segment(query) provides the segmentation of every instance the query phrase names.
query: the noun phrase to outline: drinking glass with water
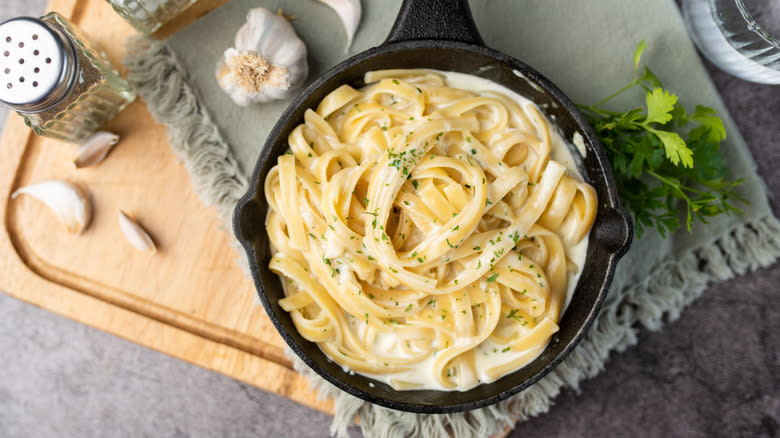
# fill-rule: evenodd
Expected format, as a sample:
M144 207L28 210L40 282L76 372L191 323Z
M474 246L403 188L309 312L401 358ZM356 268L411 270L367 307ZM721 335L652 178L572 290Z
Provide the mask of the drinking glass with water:
M720 68L736 76L749 81L768 84L780 84L780 0L683 0L683 13L691 36L704 55Z

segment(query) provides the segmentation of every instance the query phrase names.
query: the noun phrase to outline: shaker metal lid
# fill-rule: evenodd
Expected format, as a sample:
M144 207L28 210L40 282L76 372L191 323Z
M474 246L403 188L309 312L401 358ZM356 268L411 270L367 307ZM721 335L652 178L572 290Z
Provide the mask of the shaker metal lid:
M66 93L71 78L69 62L69 53L72 49L67 41L38 19L27 17L20 17L3 22L0 26L0 100L17 110L41 111L51 107Z

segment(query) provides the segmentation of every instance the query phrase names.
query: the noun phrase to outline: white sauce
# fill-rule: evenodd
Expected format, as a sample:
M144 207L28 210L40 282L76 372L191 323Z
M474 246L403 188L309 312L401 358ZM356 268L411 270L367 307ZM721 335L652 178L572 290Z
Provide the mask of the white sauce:
M582 157L586 157L587 151L582 134L578 131L575 131L572 138L572 142L579 152Z
M358 373L393 386L392 381L395 380L420 384L418 389L453 390L441 386L432 374L433 364L436 358L435 354L416 364L410 371L384 374ZM526 352L503 351L504 347L487 340L477 347L477 354L474 354L477 384L493 381L485 374L487 369L506 363L523 355ZM438 72L445 75L449 86L479 93L489 91L499 92L513 99L520 105L534 105L533 102L500 85L488 80L474 76L451 72ZM577 268L577 272L568 271L566 299L561 312L561 316L568 305L585 261L588 242L587 237L573 247L562 240L567 257ZM567 171L581 180L581 175L567 145L557 128L551 130L551 158L566 166ZM390 334L378 333L372 347L373 351L396 357L410 357L400 346L397 337ZM368 326L358 318L347 318L361 337ZM341 268L342 282L351 274L349 264L344 260L337 259ZM578 149L583 150L582 137L575 133L573 140ZM343 248L331 248L328 242L327 254L343 254ZM521 73L516 71L515 74L527 80ZM464 390L471 389L461 387L454 390ZM344 366L345 371L353 372ZM485 288L484 280L480 286ZM539 86L529 81L532 86ZM550 127L556 127L551 122Z
M466 74L453 72L438 72L445 75L448 86L480 93L488 91L498 92L512 99L520 105L535 105L532 101L499 84L483 78ZM576 176L578 180L583 180L570 149L556 126L548 120L549 126L556 129L550 129L551 143L551 158L564 165L569 173ZM567 307L585 261L587 249L588 237L572 247L562 240L567 257L579 268L577 273L569 272L567 284L568 286L566 298L561 314ZM586 155L584 140L579 132L575 132L573 139L574 146L579 150L582 156ZM527 78L519 71L514 70L514 74L526 80L532 85L538 87Z
M518 70L513 69L513 74L523 79L534 89L539 92L544 92L544 90L536 83L527 78L523 73ZM448 80L450 79L450 75L459 75L471 77L475 77L459 73L451 72L447 72ZM508 91L510 92L503 94L515 94L502 86L498 86L498 87ZM493 82L480 78L476 77L474 78L480 81L486 81L494 84ZM457 88L463 88L462 86Z

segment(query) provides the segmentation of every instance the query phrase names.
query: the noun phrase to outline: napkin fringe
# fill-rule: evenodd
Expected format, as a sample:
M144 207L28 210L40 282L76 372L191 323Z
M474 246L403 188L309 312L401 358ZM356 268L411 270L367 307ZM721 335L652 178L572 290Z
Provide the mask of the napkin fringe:
M578 391L580 382L601 372L612 351L621 351L637 343L637 330L642 327L657 331L665 322L677 319L685 307L698 297L712 281L727 279L771 264L780 257L780 222L770 215L735 227L708 243L684 254L677 260L669 260L659 265L642 281L629 287L610 291L599 315L581 344L552 372L518 395L494 405L465 413L433 415L405 413L373 405L339 390L314 372L289 350L296 371L306 376L320 398L334 398L335 412L330 434L347 438L347 430L359 417L361 430L366 437L397 438L416 436L427 438L482 437L502 436L515 422L547 412L562 388L568 387ZM199 104L195 90L190 87L172 51L162 42L145 37L135 37L130 40L125 64L131 81L157 121L167 125L171 146L189 171L193 185L205 204L216 206L223 219L229 220L235 204L247 189L248 183L229 147L204 107ZM240 257L242 264L246 265L245 257Z
M128 71L128 80L135 87L138 94L147 104L148 109L156 121L166 125L171 147L186 167L195 190L205 204L215 206L223 220L229 222L236 203L247 190L248 181L231 151L229 146L217 128L206 108L202 106L195 90L186 82L186 78L174 54L166 44L153 38L138 36L129 38L124 63Z
M585 340L556 369L529 388L508 400L495 405L465 413L435 415L425 414L410 414L373 405L340 390L319 376L288 349L288 356L293 359L295 370L307 377L319 397L334 399L336 413L330 429L331 436L348 437L348 428L359 418L363 435L372 438L400 438L415 436L430 438L473 437L490 437L501 436L518 420L524 420L547 412L552 405L552 401L565 386L579 392L579 382L593 377L602 371L611 351L622 351L637 343L637 332L640 327L658 331L664 323L678 319L681 311L697 298L711 282L726 280L774 263L780 256L780 222L772 216L766 216L753 222L739 225L710 243L689 252L679 259L661 264L642 282L617 293L613 290L608 294L599 316L587 334Z
M651 330L659 330L663 324L678 319L681 311L701 295L708 285L714 281L723 281L756 269L768 266L780 257L780 222L770 215L751 222L738 225L714 241L688 252L679 259L666 262L639 284L625 290L627 304L633 306L637 322Z

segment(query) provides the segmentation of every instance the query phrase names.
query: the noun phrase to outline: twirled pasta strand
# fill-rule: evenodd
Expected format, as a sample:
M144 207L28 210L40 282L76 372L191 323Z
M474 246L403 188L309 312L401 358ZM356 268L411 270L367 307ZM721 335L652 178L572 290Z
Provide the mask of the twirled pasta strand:
M319 345L334 361L356 371L374 376L384 375L396 389L436 388L465 390L519 368L537 356L554 332L567 296L567 272L574 269L564 248L584 240L594 219L597 202L594 190L551 158L551 127L533 104L522 104L499 92L477 93L449 86L445 74L426 70L386 70L367 73L361 91L344 84L325 97L316 110L306 110L303 123L289 134L289 152L280 158L265 180L265 194L269 207L266 226L274 253L269 267L282 278L287 296L278 304L289 313L301 336ZM500 359L483 360L489 353Z

